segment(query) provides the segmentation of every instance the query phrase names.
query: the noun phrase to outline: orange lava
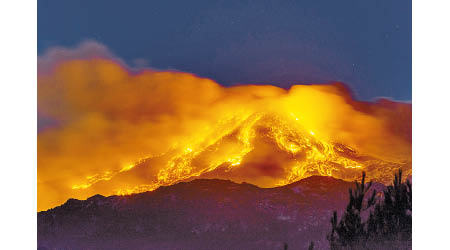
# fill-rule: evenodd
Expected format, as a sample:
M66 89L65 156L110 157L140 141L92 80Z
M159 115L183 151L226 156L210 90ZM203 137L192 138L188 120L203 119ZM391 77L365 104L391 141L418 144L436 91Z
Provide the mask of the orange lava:
M268 85L245 85L225 88L211 80L180 72L145 70L138 73L132 73L112 60L98 58L81 60L68 60L58 63L47 73L38 75L38 116L54 120L56 125L38 133L38 211L44 210L60 204L69 198L83 199L98 193L104 195L127 194L152 190L160 186L194 178L222 178L239 182L244 181L264 187L271 187L288 184L312 175L327 175L346 180L356 180L363 169L370 179L388 183L395 169L402 168L407 174L411 174L411 104L395 102L384 99L373 102L361 102L354 100L345 85L339 83L326 85L295 85L288 90Z

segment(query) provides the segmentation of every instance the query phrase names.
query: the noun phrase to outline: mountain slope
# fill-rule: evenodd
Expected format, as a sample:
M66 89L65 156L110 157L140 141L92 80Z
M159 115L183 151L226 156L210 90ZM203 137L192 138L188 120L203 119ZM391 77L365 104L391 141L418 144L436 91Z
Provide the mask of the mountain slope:
M316 249L327 249L327 243L325 237L330 228L329 220L334 209L343 210L348 200L348 189L355 184L328 177L313 176L285 186L274 188L262 188L246 183L238 184L230 181L214 179L200 179L161 187L153 191L125 196L114 196L106 197L97 195L83 201L71 199L61 206L38 213L38 245L43 249L282 249L284 243L288 243L290 249L306 249L310 241L315 241Z

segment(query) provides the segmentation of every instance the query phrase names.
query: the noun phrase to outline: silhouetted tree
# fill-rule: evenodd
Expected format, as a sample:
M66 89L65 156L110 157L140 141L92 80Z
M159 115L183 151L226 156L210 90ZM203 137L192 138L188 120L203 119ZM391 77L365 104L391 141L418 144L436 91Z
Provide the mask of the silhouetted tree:
M404 240L407 239L411 239L412 227L412 186L409 180L407 178L406 183L402 183L402 172L400 169L397 175L396 174L392 185L388 186L383 192L384 200L376 204L374 211L370 215L368 221L368 231L369 235L376 235L388 239L399 237Z
M400 169L397 175L395 173L393 184L385 188L383 192L383 199L376 200L376 193L375 189L365 202L365 196L372 184L372 181L365 185L365 174L363 171L361 183L355 182L356 188L349 190L349 202L345 211L339 222L335 210L331 219L332 228L331 232L327 237L329 241L331 249L404 249L405 242L410 244L411 239L412 219L412 186L409 180L402 184L402 172ZM365 222L362 221L361 212L366 210L370 211L368 218ZM397 244L386 244L386 241L399 243Z
M372 186L372 181L367 184L365 182L366 175L363 171L361 183L355 182L355 189L349 189L349 202L345 212L340 221L338 222L336 210L335 210L331 219L332 231L328 238L331 249L335 249L339 246L344 246L351 245L353 242L361 240L367 236L367 232L365 229L365 224L361 218L361 210L367 210L375 204L376 191L374 190L368 201L364 202L365 195Z

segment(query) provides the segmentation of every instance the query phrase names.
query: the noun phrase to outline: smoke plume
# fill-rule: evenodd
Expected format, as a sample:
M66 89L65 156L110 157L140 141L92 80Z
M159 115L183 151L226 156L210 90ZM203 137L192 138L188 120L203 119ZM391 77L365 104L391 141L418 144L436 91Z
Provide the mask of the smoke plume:
M137 71L129 68L102 45L91 42L74 49L53 49L38 58L38 210L44 210L60 204L69 198L84 198L99 193L105 195L140 192L194 178L221 178L248 182L265 187L287 184L315 174L328 175L347 180L357 179L363 169L374 180L387 182L395 169L402 168L406 173L411 173L411 104L395 102L385 99L372 102L355 101L347 87L340 83L321 85L295 85L288 90L268 85L247 85L224 87L211 80L188 73L147 69Z

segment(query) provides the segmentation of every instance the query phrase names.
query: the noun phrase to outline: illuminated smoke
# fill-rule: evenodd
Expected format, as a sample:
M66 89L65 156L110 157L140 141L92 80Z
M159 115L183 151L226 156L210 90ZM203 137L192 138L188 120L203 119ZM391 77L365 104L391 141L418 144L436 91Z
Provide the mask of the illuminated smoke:
M296 85L287 90L272 86L259 86L245 85L225 88L211 80L180 72L145 70L133 73L105 48L91 42L73 50L61 49L49 52L38 59L38 112L40 120L51 120L52 124L38 133L38 211L62 204L67 198L84 198L99 193L105 195L140 192L194 178L224 178L239 182L244 181L265 187L288 184L312 175L328 175L347 180L355 180L364 169L370 178L386 183L395 169L400 168L411 174L411 104L380 100L374 103L355 101L344 84L316 85Z

